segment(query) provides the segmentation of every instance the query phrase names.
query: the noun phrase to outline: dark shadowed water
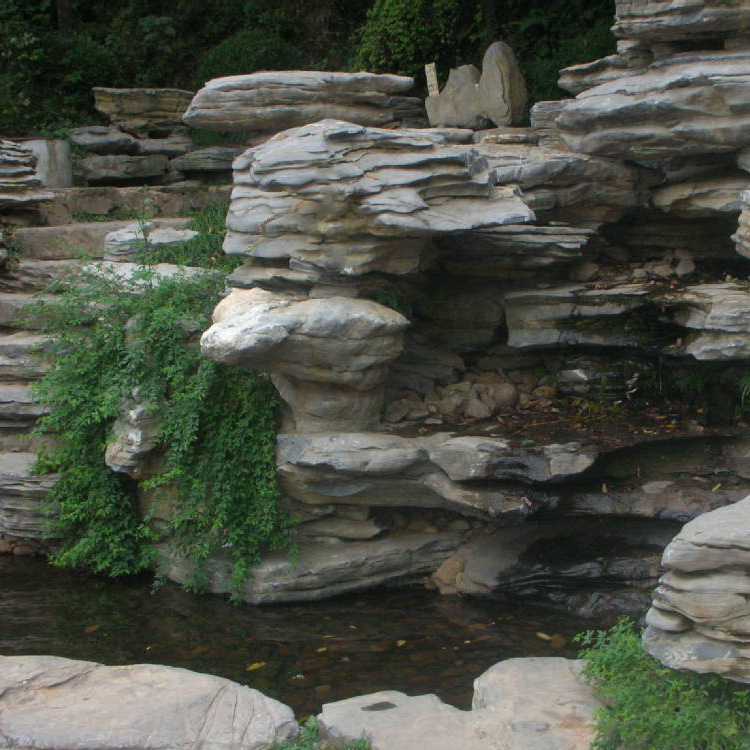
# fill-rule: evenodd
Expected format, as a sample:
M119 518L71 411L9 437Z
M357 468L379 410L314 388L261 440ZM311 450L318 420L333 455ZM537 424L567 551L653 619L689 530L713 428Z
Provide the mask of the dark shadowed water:
M147 580L110 581L54 569L39 559L0 557L0 655L50 654L111 664L158 663L222 676L255 688L290 705L299 717L319 711L322 703L385 689L396 689L412 694L432 692L463 709L470 706L473 679L499 660L519 656L572 656L576 649L570 637L592 624L551 610L443 596L420 590L384 590L315 603L269 607L235 606L218 597L189 595L170 583L153 593Z

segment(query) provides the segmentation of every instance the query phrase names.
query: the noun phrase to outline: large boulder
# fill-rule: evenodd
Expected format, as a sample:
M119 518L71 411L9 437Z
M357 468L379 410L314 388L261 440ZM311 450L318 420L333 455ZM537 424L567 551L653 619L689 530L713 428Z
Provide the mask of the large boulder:
M294 736L298 729L291 709L257 691L218 677L157 665L148 664L110 667L95 663L48 656L0 657L0 746L26 750L119 750L126 747L135 750L162 750L176 747L209 750L264 750L274 743Z
M228 76L211 80L195 95L183 118L186 124L201 129L224 131L258 131L271 134L328 118L340 119L368 126L382 126L399 124L404 120L419 120L423 115L421 100L403 96L415 83L410 77L362 72L353 73L318 71L264 71L247 75Z

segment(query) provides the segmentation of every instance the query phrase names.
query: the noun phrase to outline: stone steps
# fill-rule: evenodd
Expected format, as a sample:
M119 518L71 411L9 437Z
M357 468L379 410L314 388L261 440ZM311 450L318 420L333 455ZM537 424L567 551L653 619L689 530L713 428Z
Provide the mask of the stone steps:
M122 229L134 223L132 219L127 221L82 222L52 226L38 227L25 227L16 230L13 237L14 244L24 259L48 260L91 258L103 258L104 239L110 232ZM159 218L150 220L158 227L184 228L189 222L190 218Z
M116 219L124 216L150 216L154 214L165 217L177 217L184 216L200 209L229 199L232 185L204 185L195 183L166 186L125 187L90 187L53 189L54 201L40 208L39 212L42 223L50 226L76 223L77 217L88 214L109 219Z
M48 368L48 364L40 353L48 339L46 335L25 331L0 335L0 382L36 380L41 377Z
M42 326L29 309L45 298L29 293L0 292L0 328L17 329L11 332L15 333L19 329L40 329Z

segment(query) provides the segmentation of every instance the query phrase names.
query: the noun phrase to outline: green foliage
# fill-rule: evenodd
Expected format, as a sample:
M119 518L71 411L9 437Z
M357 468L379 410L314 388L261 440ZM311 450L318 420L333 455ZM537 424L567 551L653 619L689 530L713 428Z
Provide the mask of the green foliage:
M205 207L194 214L188 228L198 232L198 236L184 243L177 243L160 246L145 245L140 252L139 261L144 264L169 263L187 266L198 266L232 272L241 263L243 259L225 255L222 250L222 246L225 233L225 221L229 204L227 200L216 204Z
M638 632L630 622L623 621L608 631L590 631L577 637L584 648L580 655L586 660L584 674L595 683L596 689L605 706L598 711L596 718L597 737L592 746L593 750L686 750L740 750L750 747L750 692L718 677L679 672L662 666L642 649Z
M458 57L461 43L474 29L475 14L472 5L455 0L375 0L359 33L357 49L354 64L356 68L376 72L400 73L413 76L419 76L425 63L437 61L442 69L453 66ZM463 6L469 8L468 19L463 11Z
M224 291L224 275L216 271L158 279L149 265L142 265L131 279L124 280L111 270L82 271L60 283L58 301L39 303L38 314L54 340L53 365L36 389L36 398L50 406L50 414L41 421L39 433L54 432L60 439L60 448L40 454L38 467L61 474L49 497L50 533L64 540L54 560L59 565L87 568L112 576L138 572L153 565L154 532L148 518L140 518L135 507L135 482L108 469L103 459L114 420L137 388L139 401L148 404L158 417L161 459L155 476L141 486L154 492L157 501L170 508L167 532L178 550L197 563L191 586L199 588L205 560L216 550L224 550L233 562L236 588L264 547L291 549L288 521L279 508L275 474L275 414L279 399L265 378L218 364L201 355L195 337L210 324L210 314ZM205 210L197 221L210 228L221 210ZM201 250L200 260L215 260Z
M321 750L324 746L320 738L317 723L315 718L311 716L303 724L300 732L295 738L279 743L273 745L272 750ZM370 750L370 744L365 738L361 738L345 746L344 750Z

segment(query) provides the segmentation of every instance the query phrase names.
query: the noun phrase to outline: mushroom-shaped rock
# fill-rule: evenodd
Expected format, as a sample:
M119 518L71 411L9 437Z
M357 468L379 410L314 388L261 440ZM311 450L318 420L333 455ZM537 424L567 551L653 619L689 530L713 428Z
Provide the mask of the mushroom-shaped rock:
M714 672L733 680L750 683L750 535L750 496L736 503L706 513L685 525L664 551L662 563L669 570L661 579L647 617L648 626L644 634L644 648L667 666L701 673Z
M277 388L291 409L297 428L317 431L328 429L360 429L377 424L383 397L382 385L387 373L387 365L399 355L403 347L403 332L409 322L401 314L372 301L339 297L308 299L273 293L257 289L235 291L219 303L214 313L214 324L202 337L201 345L203 353L216 361L250 369L271 371Z

